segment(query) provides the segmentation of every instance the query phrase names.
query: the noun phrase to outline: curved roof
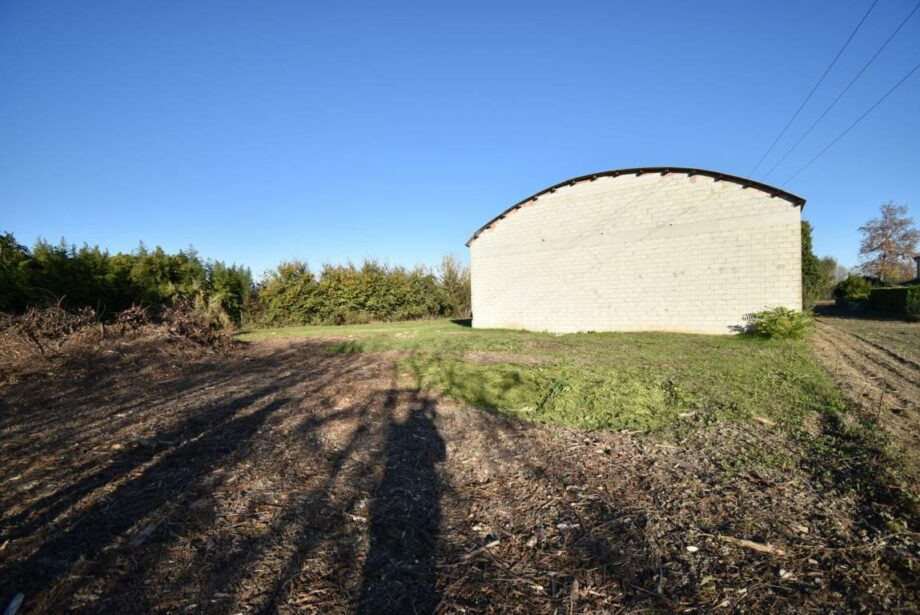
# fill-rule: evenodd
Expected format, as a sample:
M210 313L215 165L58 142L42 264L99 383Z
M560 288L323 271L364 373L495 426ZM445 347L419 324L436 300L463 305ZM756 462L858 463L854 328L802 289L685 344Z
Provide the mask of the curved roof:
M465 244L467 247L484 231L516 209L546 193L551 193L562 187L586 181L593 181L600 177L616 177L622 175L639 175L655 173L662 175L673 173L683 173L689 176L700 175L711 177L716 181L729 181L739 184L744 188L754 188L767 193L772 197L782 198L799 207L804 207L805 199L776 187L753 180L728 174L702 169L678 167L640 167L634 168L604 171L585 175L566 180L538 192L513 205L478 229Z

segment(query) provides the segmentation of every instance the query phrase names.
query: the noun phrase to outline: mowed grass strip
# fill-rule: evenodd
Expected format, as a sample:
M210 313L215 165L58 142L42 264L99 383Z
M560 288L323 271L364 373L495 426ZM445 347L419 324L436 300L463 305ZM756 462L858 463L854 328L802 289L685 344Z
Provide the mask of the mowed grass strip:
M254 330L242 333L239 339L251 341L272 337L310 336L330 339L330 352L403 351L400 368L411 375L418 387L437 390L473 406L540 422L555 422L578 428L628 430L665 436L720 421L767 420L780 428L795 429L810 415L837 412L845 407L842 396L814 360L804 340L774 341L745 336L714 336L672 333L587 333L560 335L519 331L474 329L445 319L346 326L316 326Z

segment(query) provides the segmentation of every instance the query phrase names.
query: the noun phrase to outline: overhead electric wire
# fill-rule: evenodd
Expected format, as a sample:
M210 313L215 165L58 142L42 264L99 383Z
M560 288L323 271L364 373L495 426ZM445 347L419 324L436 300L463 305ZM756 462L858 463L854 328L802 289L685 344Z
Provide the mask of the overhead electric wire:
M920 68L920 63L918 63L899 81L869 108L823 149L784 182L781 186L784 186L812 164L866 117L910 77L915 72Z
M765 179L787 158L821 121L874 61L920 7L920 2L919 2L882 45L860 70L856 75L811 125L799 138L767 172L761 179Z
M772 151L816 91L863 24L879 0L874 0L867 11L851 33L844 44L806 97L767 150L758 162L754 166L748 174L751 178L754 172L763 162Z

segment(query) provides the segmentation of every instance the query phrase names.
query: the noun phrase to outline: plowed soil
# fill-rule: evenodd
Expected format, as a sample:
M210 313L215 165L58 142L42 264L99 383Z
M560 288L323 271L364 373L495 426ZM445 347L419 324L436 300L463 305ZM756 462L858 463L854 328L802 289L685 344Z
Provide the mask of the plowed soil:
M656 442L627 433L590 433L524 423L463 406L409 386L398 376L396 353L331 354L317 341L261 342L229 354L184 359L143 341L102 352L91 361L38 368L0 385L0 508L0 607L22 593L22 612L199 613L369 613L492 612L542 613L701 612L819 613L838 612L917 612L917 547L913 531L889 529L867 522L864 501L842 492L822 476L821 461L788 437L764 425L704 427L681 443ZM908 368L867 347L844 346L845 335L822 324L821 339L847 357L877 374L904 375ZM886 412L906 423L916 420L915 383L892 389ZM750 467L737 461L754 449L768 449L795 462L784 467Z
M816 356L851 400L865 416L881 425L904 454L903 461L911 465L911 474L920 477L920 324L896 320L886 320L826 315L817 319L817 330L813 340Z

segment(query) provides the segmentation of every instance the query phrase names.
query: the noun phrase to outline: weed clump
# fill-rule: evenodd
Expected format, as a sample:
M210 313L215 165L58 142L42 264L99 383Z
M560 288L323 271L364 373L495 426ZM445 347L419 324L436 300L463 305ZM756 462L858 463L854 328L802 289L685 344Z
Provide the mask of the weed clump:
M802 339L811 331L813 324L811 317L806 313L783 307L777 307L771 309L749 314L746 318L749 331L760 336L773 339Z

